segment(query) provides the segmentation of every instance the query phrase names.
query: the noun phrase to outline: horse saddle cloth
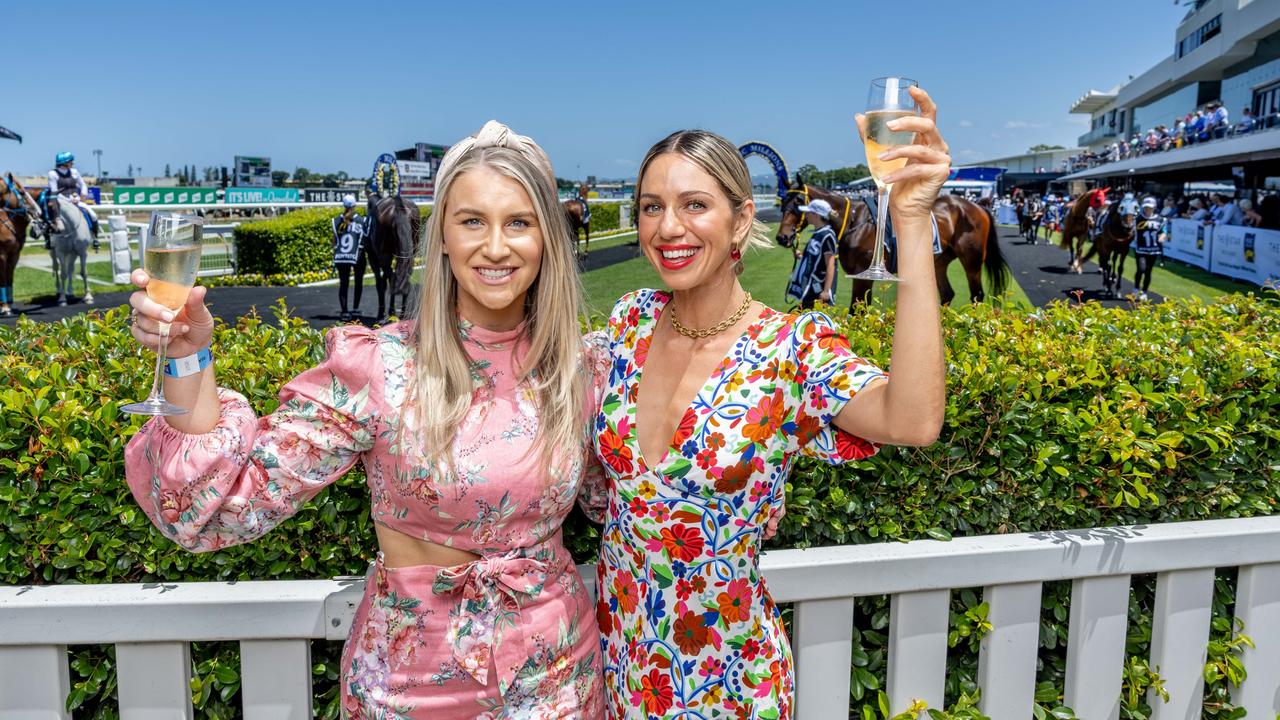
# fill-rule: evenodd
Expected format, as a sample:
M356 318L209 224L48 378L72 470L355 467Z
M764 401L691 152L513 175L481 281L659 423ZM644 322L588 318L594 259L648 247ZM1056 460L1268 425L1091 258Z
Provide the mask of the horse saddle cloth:
M896 251L896 237L893 232L891 214L887 214L884 241L886 249L891 253ZM933 241L933 255L939 255L942 251L936 217L931 213L931 221ZM878 200L873 196L865 196L863 200L870 212L873 219L877 217Z
M1089 234L1091 239L1097 237L1105 226L1108 220L1111 211L1109 207L1101 213L1094 224L1090 229Z

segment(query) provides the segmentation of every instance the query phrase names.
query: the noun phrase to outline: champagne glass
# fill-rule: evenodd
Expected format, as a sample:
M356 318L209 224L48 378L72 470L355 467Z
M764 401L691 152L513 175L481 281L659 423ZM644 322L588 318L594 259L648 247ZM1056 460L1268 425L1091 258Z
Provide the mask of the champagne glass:
M872 80L865 115L865 149L868 166L876 186L878 194L875 244L871 263L867 270L852 277L856 279L887 281L899 281L898 277L888 271L884 263L885 230L889 209L889 199L892 186L884 182L883 178L905 166L908 158L897 158L885 161L879 159L878 155L894 146L911 144L915 138L912 131L894 132L887 127L887 123L898 118L915 115L919 110L908 89L918 84L914 80L898 77L885 77Z
M140 239L144 268L150 277L146 290L149 298L177 314L184 304L193 285L199 267L203 227L203 217L167 212L156 212L151 215L148 234ZM126 405L121 408L126 413L146 415L185 415L188 410L167 402L164 396L162 373L166 359L170 323L161 323L159 344L151 393L145 401Z

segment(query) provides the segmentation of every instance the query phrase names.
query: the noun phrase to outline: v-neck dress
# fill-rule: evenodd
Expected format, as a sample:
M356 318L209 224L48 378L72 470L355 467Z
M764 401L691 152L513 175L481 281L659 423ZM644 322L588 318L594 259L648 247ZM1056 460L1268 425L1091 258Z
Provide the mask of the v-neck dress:
M610 478L599 571L599 620L603 634L606 694L612 717L750 718L785 719L793 714L792 656L778 613L757 568L762 532L771 512L782 502L785 481L797 453L835 463L873 456L879 446L829 425L832 419L856 393L886 373L854 354L848 341L822 313L785 314L768 309L741 335L687 408L663 458L642 458L636 430L636 398L653 331L670 294L644 289L623 297L613 309L607 333L612 364L596 423L596 448Z

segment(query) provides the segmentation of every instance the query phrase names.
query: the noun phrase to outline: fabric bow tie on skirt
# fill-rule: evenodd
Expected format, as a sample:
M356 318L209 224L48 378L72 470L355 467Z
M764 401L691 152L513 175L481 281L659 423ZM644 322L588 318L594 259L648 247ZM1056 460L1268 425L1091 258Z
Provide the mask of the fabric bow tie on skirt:
M440 570L433 584L433 592L439 596L459 595L458 603L450 612L447 640L459 665L481 685L488 685L488 666L492 658L497 669L500 693L505 693L512 683L516 673L535 652L535 648L528 647L520 614L522 602L539 594L545 584L548 569L545 563L535 559L508 554L480 559L467 564Z

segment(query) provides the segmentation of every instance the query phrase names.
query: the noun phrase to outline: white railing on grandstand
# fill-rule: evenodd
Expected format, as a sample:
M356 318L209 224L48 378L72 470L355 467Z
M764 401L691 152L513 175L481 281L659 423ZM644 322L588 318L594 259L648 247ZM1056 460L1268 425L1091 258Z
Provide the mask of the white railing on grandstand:
M793 604L798 716L807 720L848 717L854 597L891 595L887 687L891 710L899 713L918 699L937 709L943 702L951 589L982 586L993 630L981 640L978 678L982 711L994 720L1026 720L1032 716L1043 582L1072 580L1065 701L1084 720L1116 720L1119 711L1131 577L1156 573L1150 663L1164 679L1168 702L1152 696L1153 720L1200 717L1216 568L1238 568L1234 613L1257 646L1243 651L1248 677L1231 695L1251 718L1275 718L1280 707L1280 516L1068 531L768 552L761 563L775 601ZM313 639L344 640L362 591L362 579L120 585L0 587L0 718L68 718L62 707L69 691L68 644L115 644L121 718L191 718L190 641L240 641L243 715L247 720L311 717L309 642Z

